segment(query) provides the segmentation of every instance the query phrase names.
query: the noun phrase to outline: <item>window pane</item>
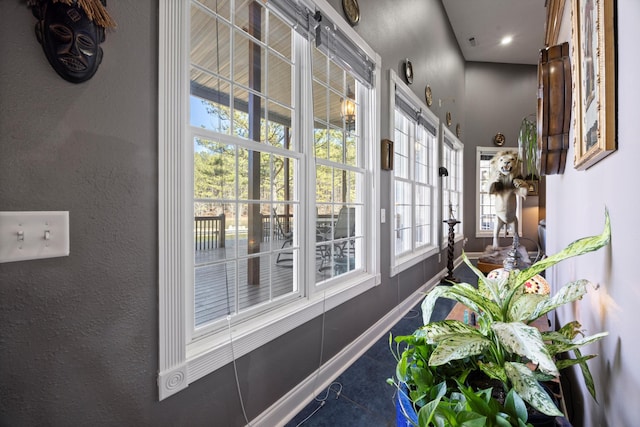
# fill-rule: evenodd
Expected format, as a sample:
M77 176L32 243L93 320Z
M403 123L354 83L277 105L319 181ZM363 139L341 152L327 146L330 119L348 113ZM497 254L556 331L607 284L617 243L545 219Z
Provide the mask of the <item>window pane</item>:
M356 166L358 165L358 137L352 133L347 133L345 136L345 151L346 149L345 158L345 162L347 165Z
M265 54L265 50L243 31L234 31L233 52L233 79L235 83L260 91L264 89L264 74L266 59Z
M235 198L235 147L199 137L194 138L194 198L222 199L231 199Z
M230 2L227 0L198 0L197 2L205 6L212 11L215 12L220 16L224 18L228 21L230 21ZM193 28L193 22L192 25Z
M397 242L396 245L396 255L397 255L410 250L412 245L411 232L413 219L412 218L412 197L411 184L409 183L396 180L395 185L395 225Z
M192 64L228 79L230 78L230 53L231 27L227 24L202 10L200 7L192 6L191 11L191 48L190 57Z
M291 137L293 135L293 131L291 128L292 110L285 108L273 103L268 103L268 120L266 129L267 133L263 139L270 145L290 150L296 149L294 143Z
M272 165L273 175L273 182L274 200L279 201L291 201L295 199L295 190L294 185L297 172L297 161L286 157L274 155L272 157L273 161Z
M344 163L344 154L345 149L344 144L345 132L341 129L332 129L328 132L329 152L329 159L337 163Z
M292 58L292 35L290 27L274 14L270 12L269 17L269 27L268 42L269 48L274 50L284 57L290 59Z
M405 125L406 123L403 119L400 124L403 125L400 129L396 128L395 132L394 153L394 176L400 178L409 179L409 159L410 141L409 130ZM400 113L396 110L396 116Z
M258 2L252 1L236 1L235 6L234 25L238 28L250 34L258 40L263 41L266 30L265 13L263 8Z
M362 247L362 237L356 237L356 225L358 218L362 218L362 213L357 213L358 209L354 206L343 204L338 204L331 207L327 206L321 207L331 209L330 214L318 214L318 219L326 226L322 227L318 226L316 236L316 258L319 262L317 266L316 284L336 276L347 273L355 269L357 260L358 247Z
M190 98L190 125L196 127L215 131L219 133L229 134L231 121L230 122L229 110L228 106L217 103L212 100L205 99L192 95ZM215 79L218 83L215 89L211 91L205 88L206 93L203 91L197 91L205 95L217 99L219 94L224 94L222 95L228 103L230 85Z
M230 262L222 262L196 267L194 273L195 284L194 289L194 308L195 326L198 327L210 322L217 320L236 313L236 288L237 274L236 261Z
M278 56L273 54L269 54L267 59L268 67L267 71L269 84L267 89L267 93L270 98L286 106L292 106L291 92L292 72L292 66L291 62L283 60Z
M429 152L428 145L427 141L423 140L417 140L415 143L415 181L417 182L426 184L429 183Z

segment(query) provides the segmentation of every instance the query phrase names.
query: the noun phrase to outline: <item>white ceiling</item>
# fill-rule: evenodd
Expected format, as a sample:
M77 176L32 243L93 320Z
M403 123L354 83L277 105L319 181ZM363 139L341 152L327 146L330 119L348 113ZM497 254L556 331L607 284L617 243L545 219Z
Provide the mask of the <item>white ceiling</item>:
M539 52L544 46L546 11L545 4L547 0L442 0L462 53L467 61L491 62L521 64L537 64ZM513 39L512 43L504 46L499 43L505 35L511 35ZM475 37L476 47L472 46L468 40Z

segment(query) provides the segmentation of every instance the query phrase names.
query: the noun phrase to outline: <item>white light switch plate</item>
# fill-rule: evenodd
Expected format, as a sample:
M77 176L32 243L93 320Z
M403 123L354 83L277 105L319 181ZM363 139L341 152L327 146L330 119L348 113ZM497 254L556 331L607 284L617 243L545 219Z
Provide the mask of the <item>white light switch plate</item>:
M65 256L69 256L69 211L43 211L41 212L0 212L0 263L18 261Z

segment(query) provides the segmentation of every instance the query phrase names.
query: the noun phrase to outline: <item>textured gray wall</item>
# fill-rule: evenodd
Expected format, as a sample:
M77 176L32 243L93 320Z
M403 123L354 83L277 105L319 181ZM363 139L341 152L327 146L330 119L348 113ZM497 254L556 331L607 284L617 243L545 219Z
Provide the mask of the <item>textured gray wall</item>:
M17 426L46 425L211 425L240 426L245 424L237 393L232 365L222 368L170 398L158 403L156 378L158 368L157 117L157 1L147 0L108 2L108 8L119 27L106 35L103 63L94 78L77 86L62 80L48 64L33 32L35 20L22 0L0 1L0 49L4 57L0 64L0 210L70 210L70 257L0 264L0 425ZM435 99L444 99L444 107L433 110L442 118L451 110L454 123L462 123L464 143L469 141L463 108L465 96L464 65L439 0L415 0L402 3L378 0L361 3L362 15L357 31L382 55L384 79L382 90L382 137L389 137L387 68L401 72L402 59L411 58L416 75L412 89L422 98L427 82L432 86ZM238 360L240 379L248 419L254 418L316 369L319 362L322 322L316 319ZM431 259L389 279L389 223L381 225L383 284L325 315L325 362L445 266L446 256L439 265ZM382 173L382 207L389 211L389 174ZM331 0L334 7L341 12L340 0Z

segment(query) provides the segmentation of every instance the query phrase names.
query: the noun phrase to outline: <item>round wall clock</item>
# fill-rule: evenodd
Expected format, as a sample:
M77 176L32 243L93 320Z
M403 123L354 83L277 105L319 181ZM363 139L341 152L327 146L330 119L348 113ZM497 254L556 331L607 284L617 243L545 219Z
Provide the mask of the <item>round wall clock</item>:
M427 106L431 106L433 101L432 96L432 91L429 85L428 84L425 88L425 99Z
M413 82L413 77L414 75L412 65L410 60L406 58L404 65L405 78L408 84L412 84Z
M494 138L494 144L497 146L502 146L505 142L505 136L501 133L497 133Z
M359 23L360 15L359 6L357 0L342 0L342 4L343 10L349 22L353 26Z

